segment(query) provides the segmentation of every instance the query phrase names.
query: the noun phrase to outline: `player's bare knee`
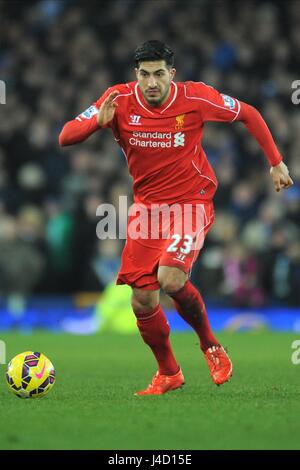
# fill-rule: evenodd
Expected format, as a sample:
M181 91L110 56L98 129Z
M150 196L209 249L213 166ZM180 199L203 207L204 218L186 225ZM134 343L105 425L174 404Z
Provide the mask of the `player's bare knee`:
M176 292L181 289L184 285L185 281L183 281L180 279L166 279L162 281L161 286L165 293L168 294L172 294Z
M176 268L171 268L167 270L161 270L158 274L158 282L160 283L161 287L165 292L165 293L170 294L174 293L181 289L184 285L185 284L187 275L183 272Z
M132 308L134 312L139 311L141 311L146 313L152 310L157 306L159 301L158 296L156 292L148 291L143 291L138 289L134 289L132 295L131 302Z
M148 303L142 303L135 298L132 298L131 303L132 308L135 313L138 312L142 312L146 313L151 311L154 308Z

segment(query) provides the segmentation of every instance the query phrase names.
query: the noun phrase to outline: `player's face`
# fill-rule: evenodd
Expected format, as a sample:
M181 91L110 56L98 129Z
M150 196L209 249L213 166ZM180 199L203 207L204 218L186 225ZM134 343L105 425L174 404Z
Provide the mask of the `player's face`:
M175 75L176 70L167 66L164 60L157 61L150 61L140 62L139 67L135 69L139 86L144 97L148 104L152 106L157 106L163 104L168 99L170 92L170 85Z

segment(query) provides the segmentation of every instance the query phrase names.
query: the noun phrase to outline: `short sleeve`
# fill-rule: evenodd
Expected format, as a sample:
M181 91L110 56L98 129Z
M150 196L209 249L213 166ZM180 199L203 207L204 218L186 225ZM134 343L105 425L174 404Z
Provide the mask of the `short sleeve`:
M228 122L232 122L236 120L240 111L240 103L237 99L225 94L221 93L214 88L201 82L191 82L190 86L187 88L186 97L193 99L198 100L201 114L203 122L213 121Z

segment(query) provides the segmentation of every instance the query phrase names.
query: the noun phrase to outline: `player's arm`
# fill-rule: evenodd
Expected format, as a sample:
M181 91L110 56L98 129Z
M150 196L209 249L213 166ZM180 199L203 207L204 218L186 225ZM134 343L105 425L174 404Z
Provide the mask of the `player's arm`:
M119 91L117 90L112 91L109 88L102 97L85 111L74 119L65 124L59 136L59 142L60 146L67 146L82 142L99 129L103 127L107 127L112 120L114 116L117 105L113 100L118 95Z
M268 160L271 167L270 172L275 188L277 192L283 188L287 189L294 183L289 175L288 168L283 161L283 159L275 143L268 127L262 116L257 109L250 105L240 101L240 111L236 120L243 122L243 123L251 134L257 141L264 152Z
M290 177L288 169L284 162L282 157L274 141L270 131L265 121L257 109L247 103L241 102L234 98L227 95L220 94L217 90L204 84L194 84L194 92L199 100L202 118L203 122L210 121L233 122L238 121L243 122L249 132L256 140L262 149L270 165L270 172L276 191L280 191L283 188L288 188L294 183Z

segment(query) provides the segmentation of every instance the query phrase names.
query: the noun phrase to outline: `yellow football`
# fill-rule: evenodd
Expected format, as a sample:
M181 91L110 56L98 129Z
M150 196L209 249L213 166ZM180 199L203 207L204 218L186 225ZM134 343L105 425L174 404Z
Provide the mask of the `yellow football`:
M20 398L37 398L45 396L52 388L55 382L55 370L53 365L49 359L44 354L37 352L26 351L15 356L8 364L6 372L6 379L10 391Z

